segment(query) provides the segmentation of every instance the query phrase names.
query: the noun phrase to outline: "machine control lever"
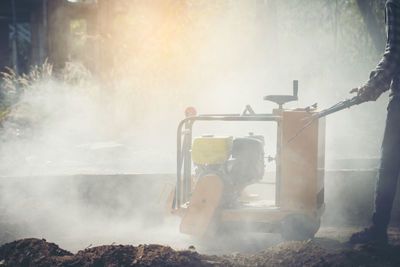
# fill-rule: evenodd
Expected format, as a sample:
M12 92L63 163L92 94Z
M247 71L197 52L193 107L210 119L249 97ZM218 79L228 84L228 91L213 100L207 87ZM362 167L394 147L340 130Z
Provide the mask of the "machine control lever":
M314 104L305 108L305 110L307 113L311 113L311 111L316 109L318 107L318 103L314 103Z

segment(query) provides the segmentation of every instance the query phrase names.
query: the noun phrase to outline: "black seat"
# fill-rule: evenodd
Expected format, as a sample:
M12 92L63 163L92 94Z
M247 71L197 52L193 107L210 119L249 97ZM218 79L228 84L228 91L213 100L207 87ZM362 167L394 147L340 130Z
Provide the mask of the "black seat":
M298 82L299 81L295 80L293 82L293 95L269 95L264 97L263 99L269 101L273 102L279 105L279 109L282 109L284 104L289 102L298 100Z

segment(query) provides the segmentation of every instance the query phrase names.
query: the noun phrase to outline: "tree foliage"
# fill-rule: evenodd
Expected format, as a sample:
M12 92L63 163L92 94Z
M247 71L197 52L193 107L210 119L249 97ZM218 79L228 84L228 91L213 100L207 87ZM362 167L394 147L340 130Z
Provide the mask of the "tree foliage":
M368 0L370 1L361 0L357 0L356 2L361 13L364 23L369 34L373 42L375 47L379 51L383 51L385 43L384 40L384 33L382 29L382 19L383 1L376 1Z

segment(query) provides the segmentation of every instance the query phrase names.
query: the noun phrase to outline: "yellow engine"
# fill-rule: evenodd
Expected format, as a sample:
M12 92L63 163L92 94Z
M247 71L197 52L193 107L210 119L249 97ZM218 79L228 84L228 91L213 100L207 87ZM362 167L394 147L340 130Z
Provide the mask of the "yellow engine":
M194 164L201 165L213 165L222 164L226 163L230 156L231 155L233 139L232 137L218 137L208 136L204 137L195 138L193 142L192 149L192 159Z

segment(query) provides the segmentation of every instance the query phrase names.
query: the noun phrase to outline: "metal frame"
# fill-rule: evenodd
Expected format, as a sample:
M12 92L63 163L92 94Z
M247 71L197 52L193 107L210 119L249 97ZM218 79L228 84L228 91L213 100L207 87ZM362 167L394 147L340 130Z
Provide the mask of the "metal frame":
M172 205L172 209L178 209L181 207L181 203L185 203L188 199L191 189L191 150L193 124L197 121L229 121L233 122L237 121L244 122L265 122L269 121L274 122L278 122L278 127L279 129L281 116L279 116L272 114L255 114L250 107L246 107L245 111L241 114L207 114L188 117L180 122L177 131L177 180L175 193ZM279 185L279 175L277 171L277 185ZM182 179L182 166L183 168L183 182ZM277 151L277 159L279 156L279 151ZM183 183L183 193L182 190L182 181Z

